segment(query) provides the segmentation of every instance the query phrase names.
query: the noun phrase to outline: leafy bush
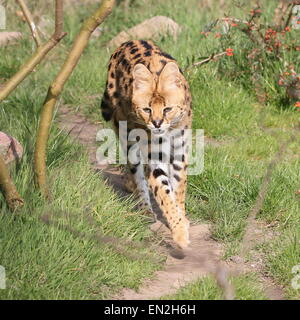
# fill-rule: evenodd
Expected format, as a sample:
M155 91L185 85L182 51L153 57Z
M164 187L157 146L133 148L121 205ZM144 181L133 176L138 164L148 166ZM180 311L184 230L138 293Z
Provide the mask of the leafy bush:
M242 19L227 15L212 22L201 32L204 37L208 37L213 36L219 39L218 44L219 48L217 50L223 52L232 57L231 59L220 59L218 65L219 73L228 79L237 79L246 87L250 90L254 88L258 101L263 104L271 101L288 103L292 100L300 100L300 92L298 97L297 91L290 92L291 87L296 90L300 90L300 61L299 57L300 47L300 39L299 35L300 27L300 1L282 2L274 9L273 13L262 7L257 2L257 6L245 14L246 18ZM286 96L282 87L287 87ZM241 6L239 6L240 11L245 9ZM295 106L299 106L299 102L295 102Z

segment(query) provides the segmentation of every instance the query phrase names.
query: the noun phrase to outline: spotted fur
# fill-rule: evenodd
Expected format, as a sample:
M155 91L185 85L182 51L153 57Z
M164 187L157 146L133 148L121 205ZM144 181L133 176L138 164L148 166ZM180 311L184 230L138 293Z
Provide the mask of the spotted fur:
M127 136L119 137L125 153L129 157L129 153L134 151L138 158L136 162L128 161L129 172L132 179L131 185L135 186L137 192L141 198L141 205L152 212L149 193L150 188L172 232L173 238L180 247L186 247L189 243L189 222L185 214L185 198L187 177L187 147L185 130L191 127L192 114L191 105L191 97L189 86L175 60L172 56L164 52L151 41L137 40L124 43L113 53L109 61L107 82L101 105L103 119L111 121L118 135L119 121L127 121ZM141 138L139 142L134 144L130 138L131 131L138 128L145 129L146 137ZM142 160L148 158L148 164L144 165ZM165 140L169 140L170 144L164 144Z

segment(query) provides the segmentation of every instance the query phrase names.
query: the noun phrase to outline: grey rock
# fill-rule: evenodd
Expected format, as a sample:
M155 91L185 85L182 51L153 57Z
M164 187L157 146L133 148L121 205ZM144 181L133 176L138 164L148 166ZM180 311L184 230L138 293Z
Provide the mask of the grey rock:
M23 152L23 148L19 142L14 138L10 136L5 133L0 131L0 154L3 158L5 163L8 164L14 161L18 161L22 158Z

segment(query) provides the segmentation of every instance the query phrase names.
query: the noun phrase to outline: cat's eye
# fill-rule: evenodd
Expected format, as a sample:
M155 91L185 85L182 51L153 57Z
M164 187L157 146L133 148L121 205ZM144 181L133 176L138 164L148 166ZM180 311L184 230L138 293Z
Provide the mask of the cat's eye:
M167 113L171 111L173 109L170 107L166 107L168 108L164 108L164 113Z
M151 110L152 112L151 108L143 108L143 111L147 113L151 114Z

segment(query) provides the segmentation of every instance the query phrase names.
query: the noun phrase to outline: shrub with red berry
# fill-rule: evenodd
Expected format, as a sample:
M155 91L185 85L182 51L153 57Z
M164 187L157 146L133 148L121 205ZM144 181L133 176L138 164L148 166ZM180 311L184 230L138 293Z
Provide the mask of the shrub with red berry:
M296 1L280 1L278 6L272 15L260 5L250 10L244 19L233 17L228 15L210 23L202 34L206 37L212 35L218 39L219 47L216 51L223 51L232 59L220 59L218 63L218 67L221 74L234 80L240 81L243 85L255 90L259 102L264 104L271 100L275 100L280 101L285 94L291 101L300 100L297 96L300 88L300 61L299 57L300 45L300 29L294 27L300 20L300 12L298 18L292 15L296 5L300 5L300 0Z

